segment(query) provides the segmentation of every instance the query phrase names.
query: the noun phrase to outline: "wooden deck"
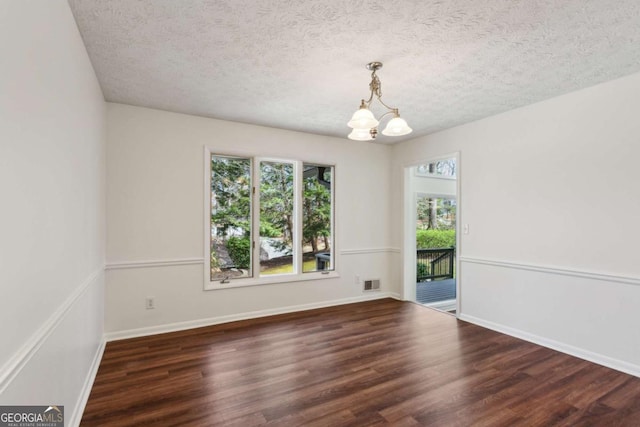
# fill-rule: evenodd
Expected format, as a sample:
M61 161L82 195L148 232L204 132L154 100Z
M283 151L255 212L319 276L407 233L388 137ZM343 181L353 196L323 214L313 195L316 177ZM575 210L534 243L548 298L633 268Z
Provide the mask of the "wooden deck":
M204 328L108 343L82 421L83 426L288 426L363 426L382 425L405 426L583 426L638 425L640 418L640 379L567 355L461 321L453 317L415 304L387 299L231 323Z
M422 304L429 304L456 299L456 279L446 279L442 280L437 280L425 282L418 282L416 285L416 301Z

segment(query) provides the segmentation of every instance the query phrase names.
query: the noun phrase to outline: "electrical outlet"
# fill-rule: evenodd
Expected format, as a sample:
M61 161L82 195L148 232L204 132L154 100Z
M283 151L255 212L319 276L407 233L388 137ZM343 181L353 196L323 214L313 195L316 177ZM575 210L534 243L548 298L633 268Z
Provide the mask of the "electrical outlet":
M145 306L147 310L151 309L155 309L155 297L147 297L145 300Z

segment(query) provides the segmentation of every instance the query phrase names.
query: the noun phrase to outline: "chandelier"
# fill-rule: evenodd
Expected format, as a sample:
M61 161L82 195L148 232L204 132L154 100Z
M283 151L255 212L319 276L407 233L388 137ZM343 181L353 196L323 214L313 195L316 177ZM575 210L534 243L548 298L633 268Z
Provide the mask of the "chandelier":
M400 117L398 109L389 106L382 101L381 83L376 73L383 65L381 62L371 62L366 65L367 70L372 71L371 76L372 79L369 85L370 91L370 96L368 100L362 99L359 109L354 113L351 119L348 123L348 126L353 129L348 136L349 139L361 141L366 141L375 139L378 133L378 126L381 120L388 115L393 115L382 132L383 135L390 136L401 136L411 133L412 129L408 126L406 121ZM374 94L381 105L385 107L387 111L377 120L369 108L374 100Z

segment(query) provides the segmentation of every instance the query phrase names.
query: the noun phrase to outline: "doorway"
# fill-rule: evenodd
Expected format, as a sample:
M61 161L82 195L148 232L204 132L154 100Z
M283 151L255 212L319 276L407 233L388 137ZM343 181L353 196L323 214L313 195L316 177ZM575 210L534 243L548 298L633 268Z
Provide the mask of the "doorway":
M459 312L460 307L458 271L456 254L458 249L459 185L459 153L444 157L428 160L405 168L405 209L404 248L405 252L404 263L404 295L406 299L455 315Z
M456 235L455 227L456 221L456 199L454 195L417 194L416 213L416 302L444 311L455 314L456 308L456 280L455 257Z

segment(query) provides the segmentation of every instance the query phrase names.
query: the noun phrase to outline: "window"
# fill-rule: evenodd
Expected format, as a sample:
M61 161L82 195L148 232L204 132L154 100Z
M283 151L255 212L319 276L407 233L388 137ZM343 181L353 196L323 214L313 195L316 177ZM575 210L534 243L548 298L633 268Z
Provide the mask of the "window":
M295 233L294 223L294 164L281 162L260 162L260 189L259 193L260 213L259 217L260 253L260 275L291 274L295 272L294 263L294 249L293 245Z
M309 164L305 163L303 175L303 261L303 273L312 272L331 269L332 215L332 185L333 167Z
M211 162L210 231L210 256L211 280L220 280L235 277L252 277L251 246L251 160L247 158L236 158L217 156L211 156Z
M205 288L210 289L267 283L335 277L334 242L334 166L303 162L296 160L272 159L216 154L206 149L207 168L206 223L208 237L206 247L208 264L205 270Z
M454 179L456 178L456 162L455 157L451 159L441 160L426 164L422 164L416 167L416 176L431 177Z

